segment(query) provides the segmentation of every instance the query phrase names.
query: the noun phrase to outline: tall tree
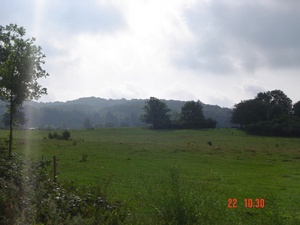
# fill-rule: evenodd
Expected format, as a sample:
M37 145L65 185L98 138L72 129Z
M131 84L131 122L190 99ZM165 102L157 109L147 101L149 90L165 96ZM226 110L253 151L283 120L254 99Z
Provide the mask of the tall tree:
M295 116L300 117L300 101L296 102L293 106L293 112Z
M281 110L283 113L290 114L292 111L292 101L283 91L279 90L273 90L271 91L258 93L255 99L268 103L269 103L274 106L275 105L280 106L278 107L276 107L277 112L281 106Z
M158 99L154 97L150 97L150 100L146 101L144 108L145 113L141 117L142 122L152 125L154 129L158 129L165 128L170 124L170 115L168 114L171 110L167 107L166 103L165 103Z
M267 102L262 101L254 99L250 99L252 100L245 100L235 105L232 114L231 123L235 124L239 124L242 127L254 123L267 120L267 113L270 106L271 105Z
M235 124L239 124L242 128L243 126L263 121L270 121L277 118L281 117L285 115L291 114L292 110L292 103L291 99L284 94L281 90L272 90L274 91L262 92L258 93L256 97L253 99L242 101L234 106L231 122Z
M13 125L15 112L22 107L23 102L26 100L39 99L42 95L47 94L47 89L38 84L37 80L43 77L47 77L48 73L42 69L42 64L46 63L44 60L45 56L41 51L41 47L34 45L35 38L25 39L25 29L13 24L5 26L0 26L0 98L8 103L8 110L10 115L9 124L10 129L9 142L9 156L11 156L12 150Z
M183 127L188 128L200 128L203 126L205 119L203 113L203 108L200 102L201 101L194 102L196 101L189 101L185 103L181 109L181 114L180 119L183 125Z

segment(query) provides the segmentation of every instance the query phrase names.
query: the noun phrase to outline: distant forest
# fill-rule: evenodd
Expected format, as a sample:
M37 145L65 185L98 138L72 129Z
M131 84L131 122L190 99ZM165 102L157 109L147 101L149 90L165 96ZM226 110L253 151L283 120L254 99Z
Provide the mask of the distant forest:
M145 124L141 122L140 117L144 112L143 107L147 100L139 99L134 99L130 100L122 99L115 100L111 99L106 99L94 97L87 97L65 102L40 103L32 101L24 103L23 110L27 121L21 128L26 129L30 128L47 129L71 129L90 128L113 127L132 127L145 126ZM210 105L201 103L203 107L203 113L205 117L209 117L217 121L216 128L229 127L231 126L230 122L232 113L232 109L220 107L216 105ZM171 115L175 117L179 114L182 106L184 105L185 101L172 100L163 100L172 111ZM2 118L6 111L5 103L0 101L0 116ZM4 124L1 119L0 127L4 128Z

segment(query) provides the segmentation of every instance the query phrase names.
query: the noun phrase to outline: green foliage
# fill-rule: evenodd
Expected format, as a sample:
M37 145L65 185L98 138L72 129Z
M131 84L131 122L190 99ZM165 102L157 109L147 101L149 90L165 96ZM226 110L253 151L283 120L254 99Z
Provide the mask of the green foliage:
M165 103L156 98L152 97L150 97L150 98L145 104L144 109L145 113L141 117L142 122L153 125L153 129L158 129L167 128L170 123L170 115L167 114L171 111L170 110Z
M13 126L18 126L23 125L27 122L27 118L26 120L24 112L19 109L17 109L13 116ZM10 124L10 113L6 112L3 116L2 122L3 122L4 127L8 128Z
M174 128L192 129L211 128L215 128L217 123L216 121L210 118L206 119L204 116L202 109L203 109L202 105L200 101L194 102L196 101L189 101L185 103L181 109L181 112L179 121L177 127L176 124L176 120L175 122L175 126Z
M243 101L238 104L236 104L232 114L232 118L231 121L233 124L237 124L246 131L252 134L264 135L287 136L299 136L300 132L300 128L298 119L296 118L297 114L297 107L296 103L292 111L292 102L282 91L278 90L274 90L272 91L258 93L254 99Z
M196 101L187 101L181 109L181 114L180 119L184 128L201 128L204 121L205 120L204 117L202 109L203 108L200 102L201 101L194 102Z
M65 132L64 130L60 136L56 131L53 133L49 132L51 133L48 133L48 137L51 141L52 139L59 140L70 140L71 136L70 132L67 130L65 130Z
M269 103L263 102L264 101L259 101L255 99L250 99L252 100L248 100L242 101L234 106L234 110L233 110L231 122L234 124L238 124L242 127L249 124L267 120L267 114L269 107Z
M0 100L10 103L7 106L9 114L9 127L10 131L9 142L9 146L8 150L11 158L12 153L13 123L19 121L14 119L14 117L21 108L24 101L28 100L39 99L42 95L47 94L47 89L38 84L37 80L40 78L47 77L48 75L45 70L42 69L42 64L46 63L44 60L45 56L41 51L41 47L34 45L35 38L25 39L25 29L14 24L10 24L5 27L0 26L0 74L1 78L0 83Z
M285 93L280 90L272 90L274 91L262 92L258 93L255 99L263 102L268 103L273 106L275 105L280 106L284 114L290 114L292 111L292 101Z
M61 136L63 140L69 140L71 137L71 135L69 131L68 130L64 130L66 131L63 131Z
M252 134L264 135L281 136L292 136L299 137L300 135L300 118L299 118L292 116L284 116L277 118L270 121L264 121L247 125L245 128L246 131Z
M11 24L5 27L0 26L0 57L1 61L0 66L0 73L2 78L0 82L1 100L9 101L11 94L14 96L12 104L16 106L22 105L23 101L26 100L38 99L42 95L47 93L46 89L41 87L37 82L37 79L49 76L44 69L40 66L46 62L44 61L45 55L41 51L41 47L34 45L35 38L28 39L24 39L25 33L25 28L12 24Z
M189 101L184 104L181 109L181 114L173 112L173 117L171 121L171 116L167 113L171 111L167 106L165 102L163 102L158 99L151 97L149 101L146 102L144 107L145 113L141 116L141 120L146 123L151 124L154 129L188 129L211 128L215 128L217 122L211 118L205 119L202 109L203 109L202 105L199 100L198 102L193 101Z
M202 124L202 128L215 128L216 127L217 121L211 118L208 118L204 120Z
M74 224L105 224L124 224L128 213L122 202L116 201L113 203L108 202L103 192L99 188L85 187L78 186L71 182L66 182L54 183L49 179L48 170L50 162L43 159L36 163L27 159L25 160L16 155L9 159L6 154L1 151L0 159L0 224L6 225L15 224L59 224L63 225Z
M293 105L293 107L294 115L298 117L300 117L300 101L299 101L297 102Z
M86 162L88 158L88 154L84 153L82 155L82 160L81 158L80 162Z

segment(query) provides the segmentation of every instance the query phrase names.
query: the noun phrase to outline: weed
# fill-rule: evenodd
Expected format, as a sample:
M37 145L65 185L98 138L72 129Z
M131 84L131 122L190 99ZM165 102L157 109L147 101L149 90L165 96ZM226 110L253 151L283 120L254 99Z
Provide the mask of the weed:
M214 191L202 184L189 184L185 182L180 175L178 167L174 166L169 170L169 179L159 185L155 188L147 188L148 192L148 206L152 220L148 224L172 224L176 225L183 224L209 224L211 220L216 224L222 224L221 218L225 222L224 214L224 210L223 206L215 195L217 190ZM200 189L204 192L199 194L195 189Z
M88 154L84 153L83 152L82 157L80 161L81 162L86 162L88 159Z

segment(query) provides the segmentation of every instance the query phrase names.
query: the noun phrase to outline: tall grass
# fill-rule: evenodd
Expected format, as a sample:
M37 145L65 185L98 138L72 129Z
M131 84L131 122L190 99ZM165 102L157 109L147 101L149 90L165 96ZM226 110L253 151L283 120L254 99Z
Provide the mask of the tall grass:
M218 188L212 189L203 183L189 183L185 181L181 175L180 170L176 165L170 168L168 177L166 177L154 186L149 186L145 181L145 187L147 190L147 196L142 196L144 204L145 212L148 216L148 224L159 224L164 225L169 224L173 225L186 224L224 224L225 213L222 202L219 199L219 192ZM220 221L221 217L223 221Z
M224 196L225 191L221 189L218 185L213 185L204 182L190 183L183 177L181 171L176 165L170 168L168 177L166 177L154 186L149 186L146 180L144 186L147 191L146 195L137 197L142 198L143 206L142 204L144 214L136 218L136 221L143 222L138 224L180 225L183 224L188 225L197 224L209 225L220 224L224 225L241 224L264 224L269 225L292 224L300 224L299 218L286 218L280 207L276 202L278 199L273 195L269 193L266 197L266 207L262 209L253 208L249 210L240 204L238 208L234 209L228 209L227 204L227 200Z

